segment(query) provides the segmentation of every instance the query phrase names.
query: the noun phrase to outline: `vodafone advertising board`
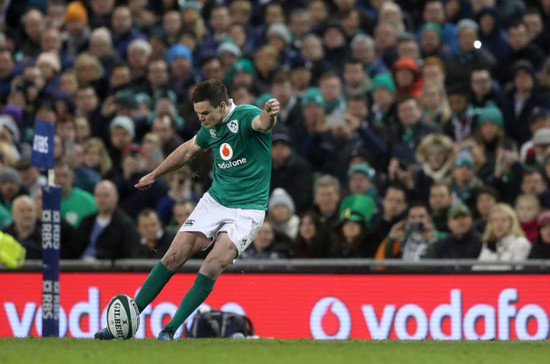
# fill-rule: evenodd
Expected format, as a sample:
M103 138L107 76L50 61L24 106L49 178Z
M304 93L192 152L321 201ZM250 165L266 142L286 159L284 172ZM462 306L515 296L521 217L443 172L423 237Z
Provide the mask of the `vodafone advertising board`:
M550 295L550 275L506 274L500 275L375 275L260 274L223 274L217 282L214 290L205 303L213 308L243 313L250 317L260 337L335 339L357 338L374 339L412 339L473 340L502 339L541 340L549 337ZM134 296L146 276L142 273L61 273L60 278L61 301L60 320L60 336L93 337L94 332L105 325L106 307L111 297L120 293ZM41 336L41 275L37 273L1 273L0 279L0 336ZM155 337L177 308L181 299L194 280L195 274L176 274L156 300L143 312L136 338Z

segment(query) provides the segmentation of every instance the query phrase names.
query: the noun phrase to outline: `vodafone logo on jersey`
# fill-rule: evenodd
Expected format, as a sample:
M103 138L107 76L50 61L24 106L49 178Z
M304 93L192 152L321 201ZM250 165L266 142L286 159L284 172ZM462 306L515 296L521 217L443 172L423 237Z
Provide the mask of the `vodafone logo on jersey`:
M220 147L219 151L220 155L221 158L225 161L229 161L233 156L233 150L231 146L227 143L223 143Z
M335 297L324 297L316 303L311 312L310 319L310 327L313 338L318 339L345 339L349 337L351 330L351 318L350 313L347 307L342 301Z

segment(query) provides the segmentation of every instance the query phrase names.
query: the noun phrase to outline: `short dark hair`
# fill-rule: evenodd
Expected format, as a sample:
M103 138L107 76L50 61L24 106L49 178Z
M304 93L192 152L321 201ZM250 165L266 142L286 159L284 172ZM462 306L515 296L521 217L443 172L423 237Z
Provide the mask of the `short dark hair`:
M384 196L386 196L389 190L392 189L400 191L402 191L404 195L405 202L408 204L409 202L409 193L407 187L403 184L399 182L391 182L387 187Z
M137 219L139 220L140 217L147 217L151 216L156 217L160 222L160 219L156 211L150 208L143 208L138 214Z
M225 85L216 80L212 79L199 83L193 93L192 98L192 102L196 103L204 101L209 101L212 107L217 107L223 102L229 104L227 89Z

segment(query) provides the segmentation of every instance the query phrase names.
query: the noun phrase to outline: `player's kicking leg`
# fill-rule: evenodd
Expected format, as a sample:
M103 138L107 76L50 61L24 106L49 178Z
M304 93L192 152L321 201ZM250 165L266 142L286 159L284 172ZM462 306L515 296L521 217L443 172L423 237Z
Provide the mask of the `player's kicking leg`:
M135 299L137 306L141 313L147 306L160 292L169 280L184 264L187 260L195 254L204 249L210 244L210 240L201 233L195 232L184 232L180 231L175 237L166 253L159 263L154 267L144 283ZM96 333L94 337L101 340L110 340L114 338L106 327Z
M235 245L230 239L226 232L221 232L218 236L212 250L205 259L200 269L196 279L193 285L185 295L172 319L162 330L158 336L158 340L172 340L176 331L182 324L206 299L213 289L215 281L223 271L238 255L238 251Z

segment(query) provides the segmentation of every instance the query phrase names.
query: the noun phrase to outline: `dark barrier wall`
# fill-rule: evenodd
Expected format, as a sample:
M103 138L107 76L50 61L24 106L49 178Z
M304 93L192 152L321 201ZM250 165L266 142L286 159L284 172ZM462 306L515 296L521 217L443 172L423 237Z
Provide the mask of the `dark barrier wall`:
M339 274L269 274L229 273L221 276L206 303L213 308L246 313L254 323L258 335L263 337L337 339L353 338L446 339L520 339L524 340L547 339L549 334L550 296L550 274L544 274ZM60 332L62 336L91 337L98 328L105 326L105 309L110 298L116 294L123 293L134 296L145 277L145 273L61 273L61 303ZM41 273L3 273L0 278L0 336L36 336L41 334ZM135 336L139 338L156 336L163 325L175 311L183 295L196 276L191 273L180 273L173 278L159 297L142 314L142 324Z

